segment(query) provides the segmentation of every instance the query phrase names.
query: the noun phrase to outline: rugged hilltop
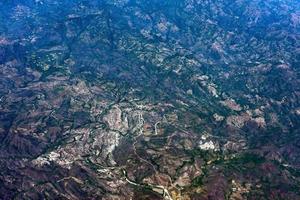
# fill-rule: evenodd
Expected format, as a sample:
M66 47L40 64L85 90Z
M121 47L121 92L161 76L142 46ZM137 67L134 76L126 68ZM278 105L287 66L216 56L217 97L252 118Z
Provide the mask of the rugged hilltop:
M218 0L100 0L60 0L10 1L5 0L0 3L0 199L120 199L215 200L300 199L300 2L296 0L236 0L232 1Z

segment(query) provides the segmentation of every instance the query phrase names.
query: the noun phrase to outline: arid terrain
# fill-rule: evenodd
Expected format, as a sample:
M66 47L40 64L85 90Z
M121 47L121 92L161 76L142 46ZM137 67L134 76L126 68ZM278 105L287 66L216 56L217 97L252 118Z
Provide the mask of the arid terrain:
M295 0L126 0L1 0L0 5L0 200L63 199L73 200L90 199L119 200L300 200L300 2Z

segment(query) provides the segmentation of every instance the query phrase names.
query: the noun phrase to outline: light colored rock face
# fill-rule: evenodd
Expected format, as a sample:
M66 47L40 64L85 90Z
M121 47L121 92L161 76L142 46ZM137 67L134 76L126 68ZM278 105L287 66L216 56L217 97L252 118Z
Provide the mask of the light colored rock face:
M226 118L226 121L227 125L232 126L238 128L242 128L248 120L256 123L258 127L262 127L263 129L266 125L266 122L264 117L262 116L263 114L263 112L257 109L253 111L249 110L239 115L232 115Z
M219 149L219 144L210 139L211 135L205 132L201 137L201 139L200 139L198 147L203 150L207 150L218 151Z
M188 96L189 95L193 95L193 91L190 89L188 90L187 91Z
M180 187L183 187L189 185L191 182L189 174L186 172L184 172L178 179L176 182Z
M116 164L113 158L112 153L116 147L119 143L120 139L120 134L116 132L111 131L97 130L83 129L75 131L71 134L75 137L70 142L63 146L55 150L45 154L39 157L33 161L34 164L40 166L50 164L50 162L54 162L58 164L63 167L70 168L72 164L78 160L82 160L82 155L89 154L95 154L99 159L100 163L106 160L107 164L113 165Z
M168 24L165 22L161 22L157 24L157 27L160 32L166 32L168 28Z
M72 163L75 162L76 158L76 157L71 156L71 154L67 154L65 151L60 149L38 157L38 158L32 161L33 164L38 166L49 165L53 162L61 166L66 168L70 168Z
M70 136L67 140L65 144L50 152L42 155L33 161L33 164L40 166L44 165L48 165L52 162L69 169L75 161L80 161L84 159L83 156L89 154L95 156L94 160L98 163L105 166L107 165L112 166L116 165L113 155L113 152L119 144L122 137L122 133L126 134L130 127L133 134L137 134L139 135L144 132L145 121L143 115L143 111L130 109L125 105L118 106L113 106L103 118L103 120L109 127L104 129L96 125L93 127L76 129L67 134ZM148 117L154 117L151 115L156 113L151 113ZM154 116L155 120L158 116ZM154 134L154 130L152 130L152 134Z
M88 95L90 94L89 89L84 81L78 81L78 83L77 84L73 86L73 91L76 93L74 94L81 95Z
M218 147L212 142L214 141L208 141L206 142L200 142L199 147L200 149L205 150L210 150L217 151L218 149Z
M266 125L265 119L262 117L258 117L253 119L257 124L259 127L265 127Z
M113 154L112 154L115 149L119 144L120 138L121 140L120 134L117 133L112 131L108 131L110 132L103 132L97 137L95 139L92 145L94 150L95 149L99 157L102 158L107 158L110 165L115 165L116 163L113 157ZM98 148L101 147L101 149Z
M224 120L224 116L218 115L220 114L215 113L213 116L216 122L217 121L223 121Z
M200 74L196 75L192 77L192 81L196 81L200 83L200 84L203 88L207 88L206 89L209 93L211 95L216 98L220 97L219 96L218 86L213 82L211 81L207 75L198 75Z
M236 101L232 99L228 99L224 101L221 101L221 105L222 104L235 111L241 111L242 109L240 105L235 102Z
M216 88L216 85L214 84L209 84L207 87L209 92L215 97L218 97L218 92Z
M128 130L128 120L127 116L122 116L122 111L118 106L114 106L108 113L104 118L104 121L108 123L109 127L111 130L115 130L123 132Z
M227 151L239 151L245 149L247 149L247 145L245 140L240 140L238 141L227 141L225 145L223 147L224 150Z
M86 144L89 137L89 134L91 130L83 128L84 129L80 129L74 130L71 134L75 137L69 143L60 147L55 150L48 153L42 155L33 161L34 164L39 165L46 165L51 163L49 162L53 162L58 164L63 167L70 168L73 163L77 160L81 159L81 155L88 151L88 145Z
M255 111L254 109L252 113L257 116L262 116L264 114L262 110L258 109L255 109Z
M251 186L251 184L247 183L244 185L243 185L240 183L234 180L232 180L231 185L232 186L231 190L232 192L229 198L231 200L242 200L244 199L244 195L245 195L250 192Z
M245 122L250 120L250 116L248 115L243 115L241 116L237 115L233 115L228 117L227 116L226 122L228 125L233 126L237 128L242 128L244 126Z
M195 80L204 81L209 80L209 77L206 75L196 75L192 78Z

